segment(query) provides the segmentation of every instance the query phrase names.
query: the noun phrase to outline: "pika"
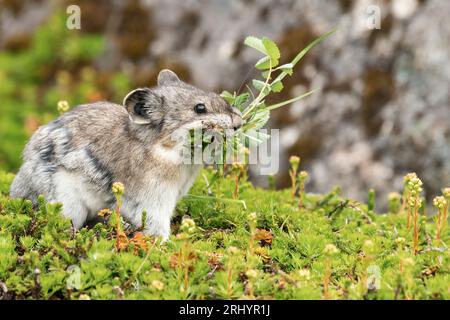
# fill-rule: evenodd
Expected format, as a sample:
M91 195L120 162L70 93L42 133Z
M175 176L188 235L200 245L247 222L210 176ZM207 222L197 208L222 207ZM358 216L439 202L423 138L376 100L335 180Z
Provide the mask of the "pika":
M111 191L113 182L120 181L125 187L121 212L127 222L136 227L141 225L143 211L148 212L144 233L168 239L170 232L170 223L177 201L187 193L203 164L187 164L181 161L180 148L172 139L174 132L211 126L237 130L243 123L241 113L217 94L204 91L184 82L172 71L165 69L159 73L156 86L151 88L137 88L124 97L123 105L105 102L80 105L65 113L55 120L41 127L34 133L23 152L23 164L11 185L10 196L14 198L26 198L36 203L38 195L43 195L48 202L61 202L63 215L70 218L75 228L79 229L88 221L96 218L99 210L115 207L115 198Z

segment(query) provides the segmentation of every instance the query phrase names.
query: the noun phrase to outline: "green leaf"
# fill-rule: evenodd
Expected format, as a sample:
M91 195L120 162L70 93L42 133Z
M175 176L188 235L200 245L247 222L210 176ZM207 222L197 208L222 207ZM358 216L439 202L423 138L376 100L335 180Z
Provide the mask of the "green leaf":
M234 99L234 105L239 108L249 100L250 94L248 93L244 93L238 96Z
M280 56L280 52L276 44L271 40L267 38L263 38L262 41L262 42L267 53L270 58L271 62L271 67L273 68L277 66L279 62Z
M277 70L281 70L289 75L292 75L293 73L293 69L294 65L292 63L288 63L283 65L282 65L277 68Z
M283 89L284 88L282 83L281 80L278 80L274 81L271 85L271 89L272 91L277 93L282 91Z
M271 66L271 60L269 56L265 56L259 60L258 61L255 65L256 68L260 70L266 70L270 68Z
M331 29L333 30L329 31L322 35L317 38L313 41L306 47L301 51L299 53L293 60L291 63L295 66L306 54L309 51L319 43L337 30L338 29Z
M283 106L287 105L300 100L310 95L318 89L314 89L301 95L291 99L275 104L271 105L267 107L267 110L271 110L276 109ZM257 112L259 112L258 110Z
M226 100L229 104L233 104L236 98L234 94L232 94L229 92L225 90L220 94L221 97Z
M262 80L253 79L252 82L252 86L253 84L254 88L260 91L262 91L265 85L265 82L261 81Z
M269 85L266 85L266 83L262 81L254 79L252 80L252 84L255 88L256 89L262 93L262 96L265 96L270 93L271 89Z
M256 128L254 129L247 131L249 132L243 133L243 136L247 137L248 139L253 141L257 143L258 144L260 144L270 138L270 134L263 133L260 131L257 130L260 128Z
M332 29L314 40L306 47L298 53L296 57L291 61L292 66L295 66L306 54L309 51L319 43L336 31L338 29ZM278 80L282 80L285 76L289 74L289 72L285 71L284 71L275 79Z
M252 120L254 123L253 129L259 129L262 127L269 121L270 117L270 113L269 109L265 108L257 112Z
M263 53L267 55L268 53L262 40L256 37L252 36L249 36L245 39L244 44Z

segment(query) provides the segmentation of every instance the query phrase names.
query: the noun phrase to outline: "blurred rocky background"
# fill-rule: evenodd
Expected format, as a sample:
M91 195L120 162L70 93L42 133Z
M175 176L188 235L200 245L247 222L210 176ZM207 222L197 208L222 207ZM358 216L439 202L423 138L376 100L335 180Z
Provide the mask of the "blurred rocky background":
M345 195L365 201L368 187L377 190L380 209L387 193L402 189L402 175L415 170L424 181L428 197L437 194L441 187L450 184L450 27L448 21L450 2L445 0L339 0L245 0L130 0L92 1L0 0L0 168L15 171L20 165L20 153L27 138L38 126L55 116L57 100L68 100L71 105L105 98L120 103L124 94L133 87L153 85L160 68L171 68L185 80L204 88L219 92L245 90L245 83L257 75L252 68L259 57L257 53L242 44L247 35L266 36L278 42L282 55L282 62L287 62L317 36L335 27L339 28L335 34L310 52L296 68L294 75L286 80L284 93L273 96L273 103L318 87L318 92L306 99L273 113L270 127L281 129L281 167L276 179L279 188L288 185L287 167L289 154L301 155L301 168L310 171L309 191L324 192L338 184ZM66 7L72 3L81 7L81 30L65 29ZM380 9L380 29L368 28L372 5ZM263 186L266 178L254 177Z

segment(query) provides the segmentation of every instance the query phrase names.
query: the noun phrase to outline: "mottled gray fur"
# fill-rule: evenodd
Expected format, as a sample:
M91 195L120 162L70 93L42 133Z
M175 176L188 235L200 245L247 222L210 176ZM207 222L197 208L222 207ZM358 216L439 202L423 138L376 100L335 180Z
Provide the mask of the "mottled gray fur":
M170 233L170 220L177 201L188 191L200 169L200 165L188 165L180 162L179 151L171 138L172 134L178 130L211 125L229 128L241 127L242 121L240 114L234 107L230 106L218 95L200 90L183 82L171 70L162 70L158 77L158 86L151 88L136 89L125 97L123 105L101 102L77 106L50 123L39 128L32 137L24 150L23 157L24 162L11 187L11 198L27 198L34 202L41 193L49 202L61 202L63 206L63 214L71 219L76 228L82 227L87 221L96 217L99 210L114 207L115 200L111 192L112 182L119 181L125 185L125 193L123 197L122 215L134 226L140 226L142 210L147 210L148 217L145 231L149 234L161 236L166 240ZM194 106L202 102L207 108L207 113L199 114L194 111Z

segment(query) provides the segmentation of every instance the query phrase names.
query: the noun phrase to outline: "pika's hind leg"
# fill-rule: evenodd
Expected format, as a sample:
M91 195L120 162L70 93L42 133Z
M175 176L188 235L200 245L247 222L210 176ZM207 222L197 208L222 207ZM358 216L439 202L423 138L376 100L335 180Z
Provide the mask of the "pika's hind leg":
M12 182L10 189L10 194L11 198L22 198L31 200L35 205L37 202L37 198L38 194L33 190L33 177L35 172L31 162L25 162L22 166Z
M76 229L80 229L86 222L88 214L88 209L85 204L82 197L86 190L83 190L82 176L78 174L61 169L53 175L54 187L53 198L48 200L62 203L63 207L63 215L72 220L73 224Z

